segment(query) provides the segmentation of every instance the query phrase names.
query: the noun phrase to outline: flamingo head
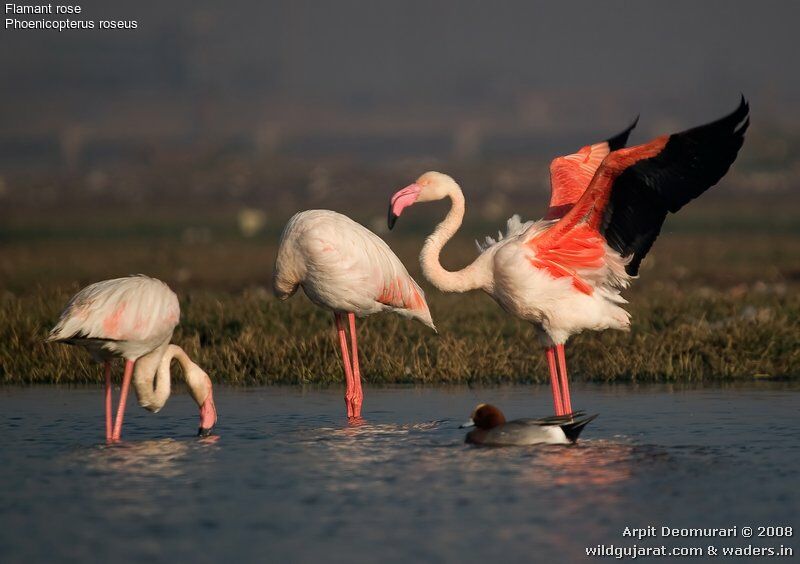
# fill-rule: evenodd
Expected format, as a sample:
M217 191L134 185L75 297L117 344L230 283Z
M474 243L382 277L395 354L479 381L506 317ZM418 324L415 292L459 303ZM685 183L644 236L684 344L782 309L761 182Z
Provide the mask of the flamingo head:
M455 181L449 176L435 171L431 171L423 174L413 183L395 193L391 198L388 213L388 228L392 229L405 208L419 202L427 202L440 200L448 196L456 185Z

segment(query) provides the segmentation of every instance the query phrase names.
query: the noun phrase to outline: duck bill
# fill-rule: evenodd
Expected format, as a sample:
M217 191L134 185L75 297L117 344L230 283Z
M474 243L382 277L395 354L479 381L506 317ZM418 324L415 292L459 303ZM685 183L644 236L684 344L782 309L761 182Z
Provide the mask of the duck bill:
M470 428L475 426L474 420L470 419L469 420L460 425L459 428Z

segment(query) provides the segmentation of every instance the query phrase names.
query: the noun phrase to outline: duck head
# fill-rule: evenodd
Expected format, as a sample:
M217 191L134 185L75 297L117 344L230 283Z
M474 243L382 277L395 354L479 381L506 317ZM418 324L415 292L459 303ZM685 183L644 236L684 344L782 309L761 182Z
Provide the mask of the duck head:
M469 420L460 426L460 428L475 427L479 429L488 430L506 423L505 417L498 407L488 404L479 404L473 411Z

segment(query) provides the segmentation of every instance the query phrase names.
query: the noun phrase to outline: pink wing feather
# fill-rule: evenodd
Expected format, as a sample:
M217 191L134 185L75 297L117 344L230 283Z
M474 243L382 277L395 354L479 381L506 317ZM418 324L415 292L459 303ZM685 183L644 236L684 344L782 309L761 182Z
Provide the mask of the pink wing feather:
M596 172L604 159L610 152L624 147L632 130L638 123L638 118L625 130L605 141L582 147L578 152L568 155L555 158L550 164L551 190L551 197L548 211L544 219L559 219L564 216L581 197L589 185Z
M51 332L48 340L54 341L75 338L120 341L146 341L170 334L178 323L180 312L177 296L161 281L141 275L98 282L86 287L72 298L62 313L58 322Z
M614 181L626 169L641 160L655 156L661 152L666 144L669 136L661 136L643 145L615 151L606 156L582 196L558 222L546 231L525 242L535 252L534 266L545 269L556 278L568 276L573 278L573 284L577 290L589 295L593 294L593 286L581 277L580 270L594 270L603 267L606 250L606 241L599 231L603 212L608 204Z

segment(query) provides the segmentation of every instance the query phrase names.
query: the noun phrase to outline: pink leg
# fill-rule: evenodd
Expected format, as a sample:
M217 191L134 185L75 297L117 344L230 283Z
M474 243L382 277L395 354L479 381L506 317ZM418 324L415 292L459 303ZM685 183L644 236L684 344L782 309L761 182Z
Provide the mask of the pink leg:
M105 412L106 434L106 440L110 441L112 437L112 402L111 379L111 365L110 361L106 361L104 366L105 374Z
M132 377L134 362L130 360L126 360L121 392L113 431L112 438L113 441L119 441L121 436L121 432L128 393Z
M546 355L549 367L555 415L562 415L565 413L561 397L561 391L556 363L556 358L555 347L547 347L546 351Z
M354 388L353 401L352 399L353 411L353 417L357 418L361 417L361 411L363 400L363 394L358 356L357 339L355 317L353 313L348 314L349 321L350 335L352 350L352 357L351 355Z
M560 377L560 383L562 395L562 402L564 410L564 414L571 414L572 412L571 401L569 389L564 347L563 343L557 346L557 352Z
M353 409L352 402L354 391L354 379L349 354L345 329L341 314L335 313L334 315L341 349L346 381L346 388L345 401L347 409L347 414L348 418L353 417Z

